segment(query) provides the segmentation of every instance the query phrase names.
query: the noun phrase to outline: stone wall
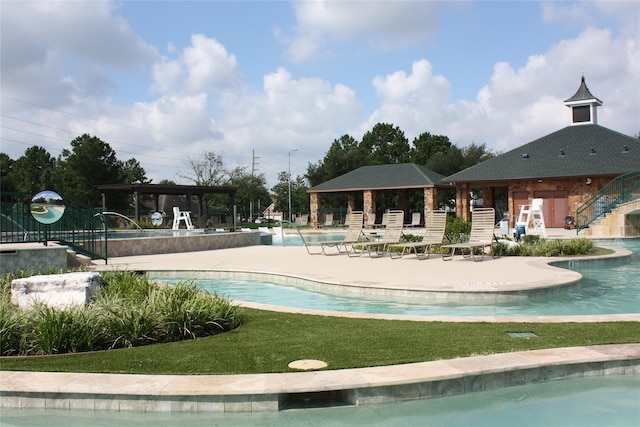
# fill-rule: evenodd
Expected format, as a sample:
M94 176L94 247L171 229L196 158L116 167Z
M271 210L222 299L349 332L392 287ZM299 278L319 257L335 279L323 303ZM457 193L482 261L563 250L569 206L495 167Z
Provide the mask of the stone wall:
M107 243L107 248L108 258L117 257L172 253L191 252L257 245L260 245L260 232L256 230L249 232L230 232L192 235L163 236L159 237L148 237L125 239L110 239Z
M4 274L17 272L22 270L35 272L46 271L65 271L67 268L67 251L66 247L51 243L47 246L36 243L24 243L22 244L0 244L0 273Z

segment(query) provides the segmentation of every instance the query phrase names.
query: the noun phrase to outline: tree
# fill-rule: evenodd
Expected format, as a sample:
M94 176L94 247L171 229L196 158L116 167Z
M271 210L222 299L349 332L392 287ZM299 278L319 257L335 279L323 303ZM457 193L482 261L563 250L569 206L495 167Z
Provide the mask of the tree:
M438 155L446 154L451 148L452 144L447 136L437 135L433 135L426 131L413 140L413 146L410 151L410 159L413 163L424 166L428 164L431 159Z
M42 147L32 146L26 150L24 155L14 162L11 169L12 180L15 186L16 191L35 194L46 189L58 191L54 184L54 177L56 165L55 159Z
M323 160L315 165L309 164L306 176L311 186L319 185L321 183L354 170L365 165L365 154L356 140L349 135L345 134L339 139L334 140Z
M196 158L189 156L186 162L191 171L179 174L180 177L188 180L199 186L218 186L223 184L227 179L228 173L224 166L222 155L212 151L205 151L200 153Z
M400 163L405 163L409 161L409 154L410 148L407 140L403 133L398 127L394 127L390 124L380 123L375 125L372 131L366 132L359 147L366 153L366 165L376 165Z
M306 192L309 188L306 184L303 177L297 175L296 179L289 182L289 174L283 171L278 174L278 183L271 189L275 200L275 210L284 212L286 216L289 212L289 193L291 196L291 214L300 213L309 213L309 197ZM288 192L291 187L291 193Z
M6 153L0 152L0 192L13 192L17 191L17 185L14 178L13 173L13 168L15 161L9 157Z
M121 174L122 174L120 182L124 183L137 184L147 184L151 183L151 180L147 179L145 170L136 159L132 158L121 164Z
M101 202L101 195L95 186L103 184L123 183L123 164L117 159L116 154L109 144L94 136L84 134L71 141L71 150L65 149L57 160L58 167L55 179L56 185L65 195L79 200L91 206L99 206Z
M486 144L479 144L471 143L470 145L462 149L463 160L460 171L492 158L496 156L496 154L486 148Z
M255 211L260 209L260 204L264 204L269 205L271 199L268 191L266 187L266 179L264 174L254 175L247 173L247 167L236 167L230 174L228 185L239 187L235 197L235 202L238 209L238 213L245 218L249 218L253 215Z

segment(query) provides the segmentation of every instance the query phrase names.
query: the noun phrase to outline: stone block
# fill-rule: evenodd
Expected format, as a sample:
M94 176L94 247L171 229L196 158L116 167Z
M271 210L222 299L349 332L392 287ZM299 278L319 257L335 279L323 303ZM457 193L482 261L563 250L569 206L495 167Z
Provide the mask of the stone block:
M99 273L93 272L76 272L54 275L42 275L12 280L11 288L11 301L13 305L23 309L30 308L37 302L41 302L50 307L60 308L85 305L96 293L101 283L101 277Z

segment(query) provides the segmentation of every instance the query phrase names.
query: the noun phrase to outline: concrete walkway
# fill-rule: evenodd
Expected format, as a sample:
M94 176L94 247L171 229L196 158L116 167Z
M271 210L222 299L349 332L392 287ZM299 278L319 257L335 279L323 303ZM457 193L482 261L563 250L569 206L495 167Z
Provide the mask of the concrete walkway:
M437 397L526 383L594 375L625 374L640 375L640 344L542 350L510 353L386 367L294 373L226 376L165 376L10 372L0 372L0 407L13 407L155 411L250 411L279 410L309 400L327 400L322 404L351 404L355 405ZM109 264L95 264L97 270L128 269L143 271L200 270L275 275L315 286L331 286L347 293L409 295L433 295L450 298L485 298L489 295L500 295L511 298L570 285L581 278L578 273L548 265L550 259L509 257L494 259L487 257L481 263L459 257L445 263L438 255L422 261L410 256L400 259L314 255L309 255L303 247L254 246L243 248L109 259ZM543 321L547 322L625 320L640 321L640 314L602 316L564 316L489 318L468 318L400 317L414 320L499 321ZM394 318L387 314L367 317ZM619 251L617 256L629 255L626 251ZM317 314L350 315L324 312ZM310 310L289 310L303 313Z

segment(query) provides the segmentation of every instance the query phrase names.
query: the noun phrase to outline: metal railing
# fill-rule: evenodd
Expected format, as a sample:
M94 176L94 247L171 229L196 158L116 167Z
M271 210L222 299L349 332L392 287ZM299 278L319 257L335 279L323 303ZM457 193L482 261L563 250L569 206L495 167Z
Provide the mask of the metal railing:
M640 198L640 169L639 171L631 172L617 177L592 196L592 197L579 207L576 212L576 228L577 232L589 227L595 221L604 216L620 205Z
M30 206L33 195L29 193L2 193L0 199L0 242L5 243L22 243L33 242L47 244L50 240L68 246L76 252L90 257L94 259L106 259L106 250L106 237L104 220L101 215L95 216L96 210L76 200L63 196L65 211L61 218L53 224L43 224L35 220L31 214Z

